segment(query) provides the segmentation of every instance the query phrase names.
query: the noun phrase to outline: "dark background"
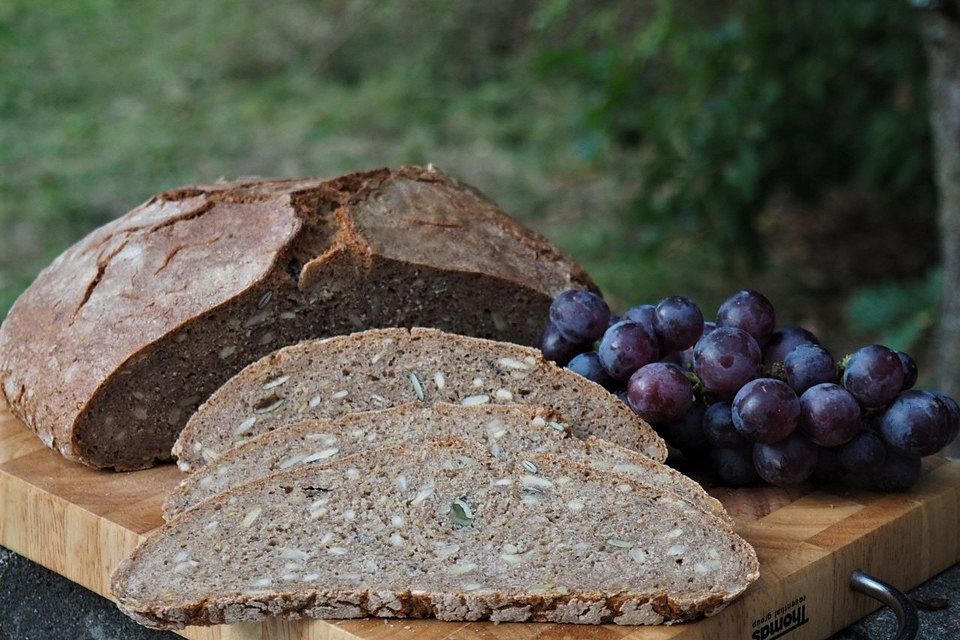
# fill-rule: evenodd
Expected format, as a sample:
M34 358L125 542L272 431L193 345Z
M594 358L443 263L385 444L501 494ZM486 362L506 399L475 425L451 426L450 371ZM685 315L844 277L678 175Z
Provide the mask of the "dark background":
M762 289L773 299L782 321L807 324L840 354L872 340L916 352L930 385L941 277L927 77L920 21L932 11L925 2L859 0L767 2L716 1L418 0L385 3L372 0L223 0L146 2L4 0L0 13L0 315L52 257L93 228L127 211L154 193L186 183L241 176L329 175L376 166L430 162L485 191L507 210L544 233L585 265L617 308L677 293L693 296L710 316L725 295L745 285Z

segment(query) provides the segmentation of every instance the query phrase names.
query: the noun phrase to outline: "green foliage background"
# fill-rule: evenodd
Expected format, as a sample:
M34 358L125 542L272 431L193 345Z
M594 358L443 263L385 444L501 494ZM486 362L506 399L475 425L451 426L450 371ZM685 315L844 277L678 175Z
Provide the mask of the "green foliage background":
M625 305L683 291L709 308L731 290L745 284L764 285L771 251L762 228L763 211L774 197L815 205L831 189L868 189L884 202L910 202L912 215L930 215L933 205L923 57L917 32L918 11L907 3L864 0L769 2L516 1L220 0L132 3L115 0L50 1L6 0L0 7L0 311L6 309L42 266L79 236L164 188L226 176L331 174L374 166L432 162L479 187L581 260L617 304ZM871 282L855 296L846 330L861 339L883 335L891 325L859 321L885 313L903 343L921 340L935 300L931 274L912 283Z

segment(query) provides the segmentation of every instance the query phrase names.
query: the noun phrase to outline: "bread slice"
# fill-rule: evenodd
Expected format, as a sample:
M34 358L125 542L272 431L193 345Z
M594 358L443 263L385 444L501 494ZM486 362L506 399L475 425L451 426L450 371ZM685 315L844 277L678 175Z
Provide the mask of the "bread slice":
M293 345L269 355L244 369L209 398L189 421L173 449L182 470L199 469L242 441L305 418L335 418L349 413L379 409L418 400L429 403L439 401L470 405L492 403L519 403L550 407L565 417L579 438L595 435L663 462L667 453L666 445L647 423L605 389L568 370L545 360L539 351L517 345L455 335L431 328L373 330Z
M411 446L430 438L453 436L480 441L496 459L508 464L522 460L527 453L550 452L594 468L618 471L630 475L643 484L672 492L692 505L731 523L722 505L686 476L637 452L594 438L586 442L574 438L560 416L545 408L514 404L463 406L439 402L429 405L414 402L383 410L351 414L334 420L307 420L263 434L227 451L224 455L188 477L164 502L164 516L168 521L185 510L231 487L290 468L307 464L323 465L343 457L375 448L405 444Z
M433 617L448 620L540 621L575 623L660 624L712 614L743 592L758 576L758 560L751 546L715 519L665 491L656 490L618 473L597 471L549 454L530 454L536 474L521 464L510 469L478 445L449 439L358 454L324 467L303 466L238 486L187 511L149 537L114 573L111 590L121 609L143 624L163 628L254 621L274 614L292 618Z
M597 289L582 268L543 238L509 217L479 192L431 167L374 170L328 179L247 180L186 187L157 195L129 213L90 233L59 256L17 300L0 328L0 386L13 412L46 443L67 457L97 467L131 471L170 458L171 446L188 418L205 398L244 366L281 347L307 339L347 333L373 327L432 326L455 332L536 345L553 296L568 288Z

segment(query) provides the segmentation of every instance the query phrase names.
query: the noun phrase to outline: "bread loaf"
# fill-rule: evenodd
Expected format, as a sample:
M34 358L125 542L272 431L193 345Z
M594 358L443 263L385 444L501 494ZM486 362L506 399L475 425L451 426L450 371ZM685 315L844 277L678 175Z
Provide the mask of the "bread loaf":
M538 621L590 624L652 624L688 620L718 611L758 578L758 560L752 548L717 519L666 492L640 484L628 476L591 469L545 453L525 456L536 468L506 466L478 445L449 440L359 454L323 467L299 467L236 487L187 511L152 534L114 574L111 588L120 607L140 623L161 628L254 621L274 614L291 618L432 617L448 620Z
M171 445L193 410L214 390L244 366L286 344L373 327L424 325L477 336L535 344L552 296L569 287L595 288L584 271L544 239L510 218L478 192L430 167L355 173L333 179L253 180L183 188L157 195L124 216L96 230L61 254L14 304L0 330L0 385L13 412L51 446L70 458L97 467L133 470L169 459Z
M594 435L662 461L666 458L666 445L647 423L616 397L597 384L543 359L539 350L506 343L455 335L430 328L369 330L351 335L305 342L276 351L244 369L215 392L194 414L173 449L183 470L198 470L244 440L306 418L334 418L350 413L379 409L415 401L429 402L440 401L467 405L519 403L548 407L561 413L581 439Z
M406 444L412 446L431 438L454 436L480 441L494 457L508 465L521 460L529 453L554 453L593 468L619 471L631 476L640 483L673 492L680 498L726 522L731 522L722 505L686 476L637 452L594 438L584 442L570 435L570 427L563 423L563 417L544 408L514 404L462 406L440 402L429 405L413 402L389 409L350 414L335 420L306 420L263 434L229 450L216 460L188 477L164 502L164 516L168 521L185 510L231 487L296 466L309 465L323 466L343 457L381 447Z

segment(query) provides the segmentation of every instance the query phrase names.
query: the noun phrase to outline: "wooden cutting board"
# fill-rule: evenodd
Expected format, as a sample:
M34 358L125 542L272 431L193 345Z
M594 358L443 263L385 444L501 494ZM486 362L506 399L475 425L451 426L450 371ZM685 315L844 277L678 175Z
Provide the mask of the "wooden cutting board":
M182 630L181 635L196 640L381 640L389 638L496 640L506 639L677 640L821 640L878 607L877 602L848 590L848 576L858 567L905 590L960 561L960 464L937 459L926 465L922 480L910 493L883 495L863 491L761 488L712 490L736 519L738 531L756 548L761 562L761 577L742 598L716 616L695 623L665 627L636 627L529 624L455 623L425 620L280 621ZM0 544L106 597L111 570L161 521L160 503L183 476L173 465L126 474L98 472L70 462L49 450L0 404Z

